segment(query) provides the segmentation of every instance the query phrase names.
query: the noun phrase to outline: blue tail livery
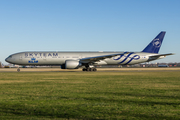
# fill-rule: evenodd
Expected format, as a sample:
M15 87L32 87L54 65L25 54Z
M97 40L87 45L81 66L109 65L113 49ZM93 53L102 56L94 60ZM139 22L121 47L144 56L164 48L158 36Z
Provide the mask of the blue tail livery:
M165 35L166 32L163 31L159 33L149 44L142 52L153 53L158 53L160 48L163 41L163 39Z

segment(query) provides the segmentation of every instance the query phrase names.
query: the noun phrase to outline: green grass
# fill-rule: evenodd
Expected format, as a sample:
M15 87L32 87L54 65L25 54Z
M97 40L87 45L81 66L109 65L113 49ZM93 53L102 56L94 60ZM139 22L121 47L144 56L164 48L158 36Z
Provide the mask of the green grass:
M161 119L165 120L180 119L180 71L136 71L126 72L123 71L119 72L18 72L4 72L0 73L0 119L153 119Z

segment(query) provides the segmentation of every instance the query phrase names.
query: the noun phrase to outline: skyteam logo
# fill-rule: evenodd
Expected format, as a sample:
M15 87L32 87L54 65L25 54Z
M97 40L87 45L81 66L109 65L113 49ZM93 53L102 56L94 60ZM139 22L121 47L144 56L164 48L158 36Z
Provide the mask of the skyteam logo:
M27 62L30 63L38 63L38 59L37 61L36 58L31 58L31 60Z
M126 55L120 55L119 57L115 57L112 59L117 60L118 60L122 59L121 63L120 61L119 64L123 64L127 65L129 63L133 60L137 60L141 58L139 57L141 56L137 55L130 56L134 53L130 53L125 56Z
M161 40L160 42L159 38L155 39L153 41L153 46L158 47L162 46L161 45Z

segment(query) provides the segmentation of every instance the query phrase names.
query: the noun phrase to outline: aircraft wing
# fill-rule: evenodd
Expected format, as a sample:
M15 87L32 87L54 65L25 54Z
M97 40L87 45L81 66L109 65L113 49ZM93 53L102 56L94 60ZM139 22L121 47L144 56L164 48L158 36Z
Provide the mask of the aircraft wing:
M128 53L130 52L123 52L125 53L112 54L100 56L90 57L80 59L80 62L83 63L93 63L98 61L103 60L107 58L109 58L119 55L123 55Z

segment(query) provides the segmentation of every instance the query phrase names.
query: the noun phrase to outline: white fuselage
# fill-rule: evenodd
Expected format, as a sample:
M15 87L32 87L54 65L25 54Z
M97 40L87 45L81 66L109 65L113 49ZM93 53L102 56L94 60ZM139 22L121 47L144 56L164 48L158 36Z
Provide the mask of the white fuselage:
M100 56L112 54L124 53L122 52L19 52L21 53L17 53L10 56L5 60L9 62L9 63L21 65L60 65L64 64L66 60L75 60L79 61L84 58L86 58ZM151 61L148 56L157 55L159 54L140 52L132 52L124 55L119 55L114 57L108 58L98 61L95 62L94 65L114 65L118 64L120 65L124 65L131 64L129 65L140 63Z

